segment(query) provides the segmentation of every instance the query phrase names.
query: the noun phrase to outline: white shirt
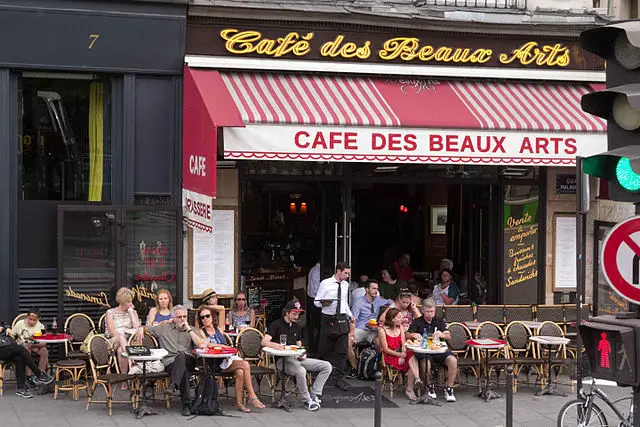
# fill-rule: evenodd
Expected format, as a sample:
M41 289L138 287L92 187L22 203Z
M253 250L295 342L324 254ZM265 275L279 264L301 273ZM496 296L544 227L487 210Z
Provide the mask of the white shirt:
M314 299L317 294L321 279L320 278L320 263L316 263L314 267L310 271L308 275L307 292L308 296Z
M314 303L317 307L321 307L323 314L331 316L336 315L338 292L338 282L334 275L320 282L320 284L315 299ZM338 314L346 314L349 318L353 318L348 302L349 290L349 283L345 281L340 282L341 290L341 312ZM334 300L329 306L323 307L320 301L323 300Z

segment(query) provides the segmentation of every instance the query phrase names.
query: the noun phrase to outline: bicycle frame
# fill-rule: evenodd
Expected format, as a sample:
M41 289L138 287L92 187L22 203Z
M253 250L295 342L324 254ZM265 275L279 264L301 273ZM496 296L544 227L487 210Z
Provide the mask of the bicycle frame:
M592 404L596 396L606 403L609 408L613 411L621 422L623 427L632 427L632 425L619 409L614 405L614 404L603 391L598 388L594 380L591 387L591 391L589 394L585 394L583 390L582 394L585 400L584 407L588 408L585 418L586 420L590 420L591 414ZM633 413L630 411L630 415Z

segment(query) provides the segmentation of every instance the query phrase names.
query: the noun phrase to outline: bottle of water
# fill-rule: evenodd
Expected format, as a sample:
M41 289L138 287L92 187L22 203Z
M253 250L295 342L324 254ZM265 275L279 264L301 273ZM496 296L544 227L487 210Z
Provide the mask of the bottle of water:
M428 344L428 337L427 328L425 328L422 335L422 348L425 349L427 348Z
M433 344L437 347L440 343L440 339L438 335L437 337L435 333L438 331L437 326L434 331L434 333Z

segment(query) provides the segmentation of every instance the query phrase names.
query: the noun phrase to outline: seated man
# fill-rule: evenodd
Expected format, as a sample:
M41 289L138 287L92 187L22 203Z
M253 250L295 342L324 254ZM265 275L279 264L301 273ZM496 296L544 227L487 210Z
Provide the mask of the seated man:
M40 312L36 307L29 310L26 318L18 321L10 331L10 335L15 339L17 343L25 347L29 353L34 353L39 357L38 364L40 371L46 371L49 365L48 350L45 343L38 343L32 338L36 332L40 332L44 329L44 325L40 322ZM27 368L26 374L31 384L35 384L35 376L31 370Z
M392 300L383 299L379 294L379 284L375 279L369 279L365 285L365 295L355 300L352 309L352 313L355 319L354 344L367 343L373 344L379 352L378 332L377 323L371 326L369 322L376 321L380 312L380 307L393 304ZM353 345L349 345L348 350L348 358L351 364L354 368L351 373L351 377L358 374L354 371L357 366L357 362Z
M332 371L332 364L326 361L310 358L305 355L297 358L292 357L280 358L277 363L285 363L284 372L288 375L295 377L300 397L306 408L311 411L319 410L321 401L319 397L322 395L324 386ZM279 340L281 335L287 335L287 345L302 346L302 329L297 323L300 313L304 311L300 307L299 301L291 300L283 307L283 318L272 322L262 341L263 346L283 350L283 346L278 343L272 342L273 337ZM312 386L312 391L310 395L307 385L307 372L319 372Z
M17 387L16 395L25 398L32 398L33 394L26 388L26 371L25 364L36 376L36 384L41 385L45 385L49 384L53 381L53 377L40 370L25 347L17 344L8 334L11 330L6 330L0 326L0 360L13 362L15 367Z
M187 322L187 309L181 305L175 305L171 311L171 321L152 326L140 327L136 335L138 342L142 342L145 329L158 340L160 346L168 351L168 354L162 361L166 371L171 373L171 377L174 384L179 387L182 404L182 416L192 416L189 392L189 373L194 367L194 360L190 353L194 347L200 346L201 340L198 333Z
M434 299L425 299L422 304L422 316L413 320L407 332L407 338L417 339L421 339L425 330L431 336L440 338L442 340L447 340L451 338L451 333L447 330L447 326L443 319L435 316L436 310L436 305ZM457 370L457 359L450 351L440 354L416 354L420 365L421 371L425 370L427 374L428 394L431 398L436 399L435 387L431 383L431 363L447 367L447 382L445 390L445 399L448 403L456 401L453 391Z

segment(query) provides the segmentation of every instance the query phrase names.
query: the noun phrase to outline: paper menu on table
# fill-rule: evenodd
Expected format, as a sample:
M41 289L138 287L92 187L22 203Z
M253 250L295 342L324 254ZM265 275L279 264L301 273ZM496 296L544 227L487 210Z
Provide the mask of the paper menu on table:
M495 345L499 344L496 340L490 339L475 339L472 341L476 344L481 345Z

